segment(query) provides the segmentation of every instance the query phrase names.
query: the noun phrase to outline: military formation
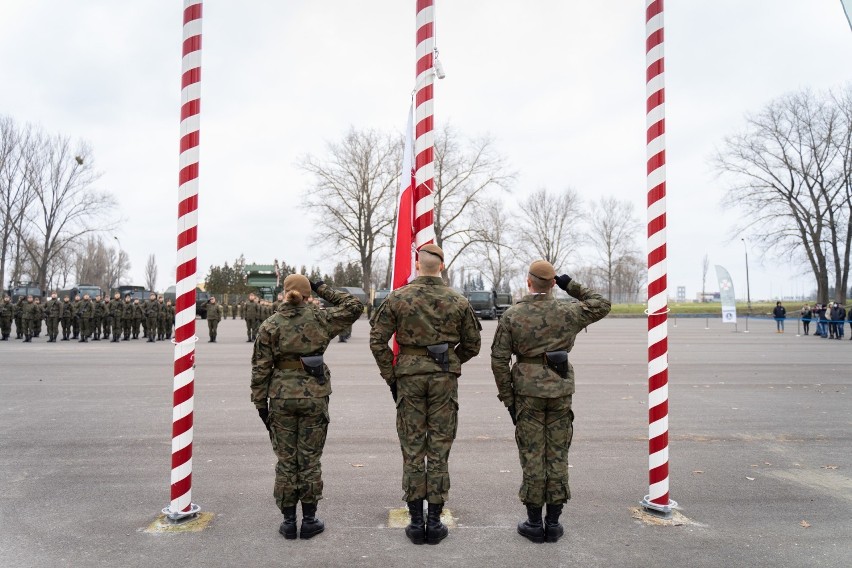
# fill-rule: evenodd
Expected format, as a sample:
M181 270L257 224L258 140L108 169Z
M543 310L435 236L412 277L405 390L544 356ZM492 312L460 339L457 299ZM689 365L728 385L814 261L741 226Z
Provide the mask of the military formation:
M117 292L113 298L97 296L93 298L86 294L72 298L67 295L60 300L54 291L43 304L40 297L26 296L12 304L10 296L5 296L0 304L0 341L10 340L13 322L15 326L15 338L27 343L41 336L45 323L47 343L73 340L83 343L102 340L116 342L142 338L151 343L171 338L174 327L175 310L170 301L165 301L162 295L151 294L148 300L142 302L127 295L123 300Z
M440 275L444 267L444 252L432 244L419 248L416 264L417 277L409 284L391 292L370 318L370 348L396 407L396 426L403 460L402 491L411 519L404 533L413 544L439 544L450 533L440 518L450 490L449 457L458 426L458 381L463 364L480 353L481 326L467 299L446 285ZM529 294L505 312L499 323L492 345L491 362L499 399L504 403L515 428L522 478L519 494L528 516L518 524L517 533L533 542L557 542L565 532L559 518L570 495L567 459L573 432L574 372L568 357L578 333L610 312L610 301L564 274L558 276L551 263L541 260L531 263L527 280ZM269 434L277 459L273 497L284 518L278 530L286 539L311 539L326 528L316 515L323 488L321 461L329 420L328 404L331 393L331 374L322 357L333 337L342 335L363 312L363 305L353 296L296 274L285 278L285 296L277 300L275 313L256 328L253 324L257 301L250 298L245 307L248 341L253 341L251 400ZM557 285L577 301L558 302L551 292ZM302 503L302 524L297 528L297 504ZM317 296L332 304L324 310L315 301Z

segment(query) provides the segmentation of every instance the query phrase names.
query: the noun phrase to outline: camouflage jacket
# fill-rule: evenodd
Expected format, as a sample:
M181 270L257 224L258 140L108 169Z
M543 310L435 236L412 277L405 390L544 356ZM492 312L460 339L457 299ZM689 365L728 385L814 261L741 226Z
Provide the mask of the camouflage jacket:
M106 314L106 310L108 306L105 306L103 300L93 300L93 309L94 317L99 318L103 318Z
M22 306L22 319L27 320L33 320L37 319L38 315L38 306L33 302L25 302Z
M124 302L121 300L111 299L109 306L109 314L114 318L120 319L122 316Z
M121 305L120 318L129 320L134 318L134 306L132 302L124 301Z
M94 307L94 303L90 300L82 300L77 310L77 314L82 318L89 318L93 317L95 308Z
M65 319L69 319L75 317L75 311L74 304L70 300L66 303L63 299L62 304L61 318Z
M260 307L257 302L253 302L247 301L244 307L244 319L260 319Z
M15 306L10 302L0 300L0 318L9 318L9 319L13 318L15 311Z
M160 313L161 305L157 300L150 300L150 299L145 302L144 307L144 314L147 319L158 319Z
M131 313L133 319L144 319L145 309L144 303L140 302L141 303L131 303Z
M282 304L279 310L259 327L252 358L251 399L257 408L266 408L267 399L292 399L325 397L331 393L330 373L326 365L324 370L325 378L324 384L319 384L318 380L301 369L280 369L275 365L280 362L297 360L301 356L324 353L330 341L344 329L355 322L363 312L363 304L355 297L345 292L337 291L326 285L322 285L317 292L318 296L330 302L334 306L323 310L311 303L304 303L298 306Z
M507 406L514 404L514 394L544 398L555 398L573 394L575 390L574 371L569 359L567 380L543 363L516 362L510 369L511 356L537 357L548 351L572 350L577 334L587 326L605 317L612 307L609 300L572 280L568 286L568 293L580 302L566 302L556 300L551 293L528 295L507 310L500 319L491 348L491 366L498 390L498 398Z
M203 305L207 312L207 321L220 321L223 317L223 309L221 304L207 302Z
M409 284L391 292L371 317L370 347L378 365L381 376L388 384L392 384L398 377L428 373L441 373L440 365L425 355L399 354L395 366L393 353L388 344L395 332L398 345L421 347L442 343L450 343L449 372L460 375L461 365L478 354L481 346L480 325L467 299L444 284L441 277L419 276Z
M61 300L51 298L51 299L46 302L45 307L45 313L46 317L51 318L58 318L62 317L63 307Z

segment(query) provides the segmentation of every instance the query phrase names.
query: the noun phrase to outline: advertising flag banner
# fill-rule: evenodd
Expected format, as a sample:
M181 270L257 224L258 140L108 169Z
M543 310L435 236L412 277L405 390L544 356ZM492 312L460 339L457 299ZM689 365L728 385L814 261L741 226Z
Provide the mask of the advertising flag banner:
M723 266L715 265L719 286L721 301L723 323L729 323L736 324L736 301L733 283L729 272Z

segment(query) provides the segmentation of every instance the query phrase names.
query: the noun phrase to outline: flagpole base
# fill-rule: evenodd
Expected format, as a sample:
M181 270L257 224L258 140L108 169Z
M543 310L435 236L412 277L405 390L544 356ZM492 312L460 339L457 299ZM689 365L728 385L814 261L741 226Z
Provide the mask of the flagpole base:
M649 495L647 495L639 502L646 512L665 519L670 519L672 516L672 510L678 506L677 502L670 499L667 505L662 505L652 502Z
M175 523L179 523L188 521L196 517L196 516L200 511L200 506L191 502L189 509L186 511L182 511L172 512L168 506L161 511L170 522Z

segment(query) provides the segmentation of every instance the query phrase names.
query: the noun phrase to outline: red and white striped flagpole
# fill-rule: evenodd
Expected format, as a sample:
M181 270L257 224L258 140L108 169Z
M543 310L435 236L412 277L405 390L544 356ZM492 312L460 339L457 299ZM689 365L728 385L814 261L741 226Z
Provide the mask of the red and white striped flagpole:
M433 86L435 77L434 64L435 39L434 34L434 0L416 0L416 76L415 99L415 189L414 194L415 210L414 219L415 245L417 249L426 244L434 242L435 236L433 222L434 203L433 198L434 180Z
M182 58L179 181L177 246L175 340L174 364L171 491L171 503L163 512L169 519L176 521L196 514L201 508L191 501L194 386L196 297L197 247L197 218L198 196L200 107L202 0L184 0Z
M648 331L649 493L641 502L645 508L668 515L677 503L669 499L668 412L668 378L666 224L665 129L665 97L663 0L646 0L646 47L647 145L648 293Z

